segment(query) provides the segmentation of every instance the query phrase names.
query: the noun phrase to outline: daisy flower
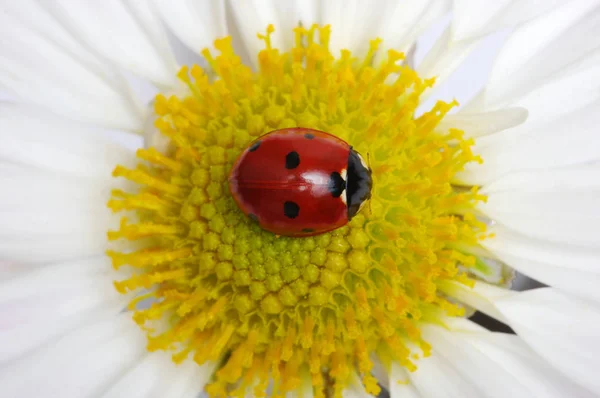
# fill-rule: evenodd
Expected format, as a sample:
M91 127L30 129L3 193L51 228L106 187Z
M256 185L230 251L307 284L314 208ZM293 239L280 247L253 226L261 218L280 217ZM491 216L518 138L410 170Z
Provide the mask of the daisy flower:
M0 228L0 384L5 397L211 397L518 397L600 396L600 250L595 229L598 222L600 61L600 2L591 0L415 1L127 1L21 1L1 2L0 84L6 101L0 104L0 180L2 185ZM228 177L235 159L255 140L271 131L294 126L333 133L368 157L374 183L370 202L342 228L312 237L275 236L241 212L229 192ZM482 49L498 31L505 35L486 83L461 103L444 93L460 65ZM514 333L492 332L469 319L476 310L509 326ZM415 52L415 43L437 26L443 29L424 57ZM510 290L516 271L545 285L529 291ZM472 87L471 78L462 76L459 88Z

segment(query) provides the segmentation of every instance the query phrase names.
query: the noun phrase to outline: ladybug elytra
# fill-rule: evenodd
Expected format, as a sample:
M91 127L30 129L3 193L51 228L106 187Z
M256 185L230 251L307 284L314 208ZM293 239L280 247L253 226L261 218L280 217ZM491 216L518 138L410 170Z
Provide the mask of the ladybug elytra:
M310 236L333 230L344 225L355 215L371 196L372 180L371 171L362 158L350 145L341 139L325 132L304 128L287 128L268 133L254 141L236 160L229 177L229 188L234 199L241 210L262 228L278 235L293 236Z

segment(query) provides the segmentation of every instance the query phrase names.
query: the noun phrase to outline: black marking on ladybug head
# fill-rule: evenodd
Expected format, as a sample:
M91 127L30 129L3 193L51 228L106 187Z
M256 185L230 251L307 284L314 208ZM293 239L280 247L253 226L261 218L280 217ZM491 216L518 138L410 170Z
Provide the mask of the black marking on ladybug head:
M300 163L300 158L299 154L295 151L294 151L287 153L286 158L285 165L286 169L293 169L297 167Z
M333 172L330 176L328 183L328 189L330 193L331 193L333 197L340 197L346 187L346 182L340 174L339 172Z
M297 217L299 215L300 207L294 202L290 201L286 201L284 204L284 215L289 218L293 219Z
M372 173L359 154L351 148L348 160L347 187L347 200L348 218L349 220L357 214L361 207L371 197L372 183Z
M301 232L306 233L311 233L315 231L314 229L310 228L303 228L301 231Z
M305 133L304 136L307 139L311 140L315 138L314 134L309 133Z
M256 141L250 146L248 150L251 152L253 152L257 150L261 144L261 141Z
M252 221L258 224L259 222L258 218L255 214L251 213L249 213L248 216Z

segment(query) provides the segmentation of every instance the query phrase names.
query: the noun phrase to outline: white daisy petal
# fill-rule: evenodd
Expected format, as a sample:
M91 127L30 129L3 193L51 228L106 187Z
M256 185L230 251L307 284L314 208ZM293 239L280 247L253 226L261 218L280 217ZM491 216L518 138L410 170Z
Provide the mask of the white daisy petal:
M488 196L487 201L478 205L479 210L492 219L526 236L564 244L598 247L600 243L595 235L595 226L600 220L600 209L597 204L600 197L600 166L587 166L551 171L526 172L518 173L518 180L510 175L504 178L510 181L505 183L500 180L498 185L511 186L511 189L497 190L492 183L489 188L485 188L481 191Z
M378 30L376 37L381 37L383 41L382 45L375 58L376 63L384 59L387 55L387 50L392 49L407 53L419 36L425 32L434 22L438 21L451 10L451 2L446 0L405 0L403 1L388 1L386 9L380 12L386 17L380 21L381 25Z
M120 398L124 397L133 398L159 397L164 398L196 398L212 375L216 367L216 363L208 363L201 366L190 359L179 365L174 364L169 353L163 352L153 352L148 354L104 394L102 398Z
M600 51L598 50L574 62L559 74L544 82L538 87L522 96L511 99L511 104L524 107L529 111L528 128L546 127L563 118L576 118L578 110L586 108L593 104L597 109L600 98L600 72L598 66L600 62ZM563 100L566 95L569 101ZM577 93L575 96L569 93Z
M382 38L383 42L374 59L375 64L387 57L387 50L392 49L408 53L418 37L436 21L446 14L450 8L450 2L445 0L437 1L417 1L409 0L400 2L385 0L369 3L358 1L330 1L322 3L321 12L321 23L332 25L330 45L333 54L337 56L342 49L348 49L352 51L353 55L359 58L365 55L369 48L370 41L377 38Z
M453 332L466 333L480 333L484 332L488 334L489 330L482 326L470 320L464 318L458 317L443 317L441 320L444 327L449 330Z
M422 328L423 338L433 346L433 356L439 356L449 363L454 364L457 372L484 393L476 396L495 397L552 397L559 398L567 396L587 397L591 398L592 394L579 387L554 369L528 347L518 336L501 333L493 333L486 330L474 331L462 331L463 327L458 330L447 330L439 326L427 325ZM456 324L473 322L462 319L454 322ZM449 393L434 396L451 396Z
M321 3L321 23L331 25L331 32L329 49L334 56L338 57L341 50L346 49L352 51L352 55L360 59L368 52L370 40L377 38L370 32L376 32L381 23L386 12L387 1L381 0L375 4L357 0L344 1L336 0Z
M479 0L455 0L453 10L453 40L462 40L481 36L501 28L512 26L529 20L565 3L565 0L547 0L543 1L531 0L499 0L492 2L483 2Z
M391 365L389 379L388 390L391 398L421 398L423 397L416 388L410 381L406 370L400 365L394 362Z
M0 168L4 172L0 177L1 185L12 194L0 199L0 210L5 212L14 211L14 213L29 212L41 212L45 209L66 210L75 206L90 210L106 202L109 191L113 188L110 184L110 180L97 180L81 178L65 174L46 172L13 166ZM98 187L98 183L103 183L103 188ZM57 218L63 214L54 214ZM60 230L61 226L55 226Z
M491 134L517 126L525 121L528 115L528 109L521 107L513 107L488 112L474 113L461 112L454 114L447 114L438 125L437 130L444 133L448 132L451 128L464 130L466 137L478 137Z
M485 92L485 102L487 107L495 108L510 101L510 99L527 92L545 82L550 77L560 72L571 64L600 47L600 2L596 0L580 0L570 2L522 26L513 33L499 54Z
M600 392L600 379L597 371L600 367L600 309L586 301L575 298L552 288L540 288L497 300L495 304L508 320L513 328L526 343L551 364L574 381L587 388L597 396ZM572 396L580 396L576 394L568 394Z
M284 26L280 20L281 15L278 13L273 1L267 0L250 0L242 2L230 2L232 11L238 31L250 57L250 60L255 67L257 66L257 55L264 47L264 41L257 37L258 34L264 34L268 25L274 25L275 30L271 36L271 40L273 47L283 49L289 49L284 44L286 41L291 44L292 35L291 28L296 25ZM285 2L288 8L294 6L289 2ZM286 7L283 4L279 7ZM285 36L289 36L286 40Z
M453 41L451 37L451 27L447 27L416 69L420 76L427 78L436 77L436 85L439 85L449 77L477 47L482 42L478 40L469 40L458 42Z
M42 391L45 397L77 398L96 397L107 389L123 374L138 363L145 351L146 342L142 332L132 319L128 312L118 315L113 315L89 324L53 342L29 356L0 370L0 383L3 388L3 395L10 397L35 397Z
M600 50L595 50L570 63L559 72L544 80L537 86L528 91L521 92L507 100L508 105L525 107L529 111L528 126L540 127L545 124L551 126L553 121L566 117L578 110L598 101L600 97L600 78L597 66L600 61ZM485 105L483 101L485 95L479 95L465 107L483 109ZM560 100L565 96L565 93L577 93L577 95L568 94L569 101Z
M0 148L0 160L18 164L37 167L41 169L84 177L99 178L110 178L112 171L117 163L130 166L134 164L135 154L130 150L107 139L99 133L103 132L82 125L53 115L37 108L6 104L1 104L0 109L0 122L3 126L2 141Z
M118 277L105 256L33 268L21 265L22 271L16 276L0 283L0 320L0 340L12 342L2 345L0 351L0 363L15 359L25 354L64 333L101 316L117 314L125 307L128 297L118 294L111 282Z
M35 32L43 32L43 35L51 39L68 52L75 54L82 60L95 66L102 66L101 60L90 52L85 50L78 40L45 9L45 4L41 4L35 0L24 0L17 3L13 2L3 2L2 7L2 11L13 20Z
M140 131L145 110L130 91L123 77L117 74L114 68L102 62L79 44L56 22L50 18L34 2L20 3L3 4L3 13L0 13L0 34L11 39L2 41L0 45L0 85L6 88L13 95L27 102L43 106L72 119L95 123L100 125L136 131Z
M438 397L442 398L449 397L474 398L483 396L483 393L471 382L461 375L455 364L448 361L436 353L432 353L432 355L415 361L418 369L414 372L408 372L410 381L422 397ZM394 384L394 379L389 381Z
M516 173L509 174L489 184L482 188L481 192L490 195L511 192L535 193L548 192L559 190L574 190L579 191L589 188L595 189L598 185L597 177L600 172L600 164L592 164L590 165L554 170L521 171Z
M493 299L511 295L516 293L510 290L498 287L494 285L479 281L478 280L472 288L456 282L450 282L444 283L441 287L442 291L455 299L492 317L503 322L505 321L502 314L496 309L493 303Z
M205 48L211 47L215 39L223 37L227 35L227 25L225 17L225 0L198 1L180 0L154 0L154 3L163 20L182 42L186 44L193 52L198 53Z
M477 139L474 151L484 159L484 163L480 165L467 165L464 172L457 173L456 180L462 183L477 185L485 185L511 172L516 172L522 170L540 170L586 164L600 160L600 142L597 138L597 127L600 122L600 115L597 111L600 100L556 120L549 119L544 124L533 127L526 123L513 129Z
M293 28L300 25L309 28L320 21L320 12L319 3L315 0L304 1L300 0L285 1L261 0L250 0L242 2L230 1L231 9L242 40L250 57L252 64L256 67L258 62L257 57L258 52L264 48L264 41L258 39L257 34L264 34L268 25L273 23L275 30L271 36L272 46L284 51L289 50L294 44L294 37Z
M111 190L128 185L111 177L111 173L116 164L131 166L135 163L135 156L131 151L102 137L98 132L30 107L7 105L0 108L0 121L11 134L7 134L0 152L0 159L20 166L4 165L0 179L4 190L11 193L0 198L0 211L2 218L0 225L0 259L34 263L49 262L102 253L106 248L106 231L118 225L119 217L112 214L106 206Z
M111 180L96 180L73 177L63 174L57 174L13 167L1 173L1 185L13 194L0 197L0 259L30 263L43 263L83 257L103 253L107 247L106 231L118 227L119 217L111 213L106 204L115 185Z
M532 239L512 232L498 225L490 230L495 234L494 238L483 240L482 245L491 252L500 260L521 272L539 281L570 292L575 295L588 298L600 302L600 293L598 287L600 280L600 270L598 264L600 257L600 248L588 248L565 244L560 244Z
M66 26L70 27L73 35L82 39L93 49L116 64L156 83L163 86L172 86L177 83L176 74L178 68L163 30L150 2L126 0L112 0L100 2L78 2L74 3L67 0L56 0L51 3L47 1L43 3L48 11Z
M284 2L276 1L275 6L282 17L282 22L287 24L284 26L293 26L300 21L304 27L310 27L314 24L320 23L321 17L320 0L296 0L291 2ZM293 4L294 15L290 13L289 3ZM296 17L298 17L298 21L296 21Z
M291 29L299 25L309 28L314 24L318 24L320 20L320 15L321 11L318 0L271 1L271 5L274 9L275 15L278 25L275 26L276 30L275 34L281 34L282 45L281 49L288 51L292 48L295 43L295 37ZM259 31L260 33L266 28L262 27ZM234 13L239 7L234 7ZM264 4L269 1L262 0ZM249 18L246 15L246 20Z

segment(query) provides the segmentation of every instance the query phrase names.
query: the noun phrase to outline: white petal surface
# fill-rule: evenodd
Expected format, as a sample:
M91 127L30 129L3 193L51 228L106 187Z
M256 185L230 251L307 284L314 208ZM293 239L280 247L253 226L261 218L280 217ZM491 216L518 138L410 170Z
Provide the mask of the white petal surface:
M308 29L314 24L318 24L321 19L320 0L293 0L291 1L272 1L272 5L275 9L280 25L276 26L276 29L283 33L283 43L285 49L289 49L295 44L294 35L292 29L300 24Z
M110 196L110 190L115 187L115 181L73 177L66 175L21 168L0 166L1 185L12 195L3 195L0 199L0 260L30 263L46 263L101 254L107 249L106 231L118 227L119 217L111 213L106 204Z
M82 327L39 350L27 357L0 370L0 382L4 395L8 397L36 397L42 392L45 398L79 398L96 397L109 388L122 375L138 363L145 351L146 339L140 329L133 321L129 312L118 315L113 315Z
M483 396L482 391L477 388L472 382L460 374L459 369L456 364L448 361L440 355L433 353L430 357L422 358L415 362L417 369L415 372L408 372L410 381L422 397L429 397L444 398L448 397L459 398L477 398ZM390 383L395 382L392 379ZM414 352L416 350L410 349Z
M600 50L596 50L571 64L558 74L547 80L531 91L519 97L515 97L510 100L512 105L524 107L529 111L528 127L534 129L551 127L554 122L566 118L578 118L577 111L593 105L597 108L600 97L600 71L598 67L600 63Z
M319 2L315 0L274 1L270 0L250 0L241 2L235 1L230 1L230 6L242 41L246 48L252 64L256 67L258 62L257 57L258 52L264 48L264 41L258 38L257 34L264 35L269 24L274 24L275 31L271 36L272 46L286 52L294 45L295 37L294 28L300 25L309 28L314 24L320 22L320 13Z
M512 129L478 139L473 151L481 156L485 162L481 165L468 164L464 172L458 173L456 180L462 183L478 185L488 184L510 173L525 170L536 170L555 169L600 161L600 140L597 133L597 127L600 122L600 113L596 111L600 105L600 100L557 119L549 118L543 123L532 126L529 122Z
M488 195L487 202L478 204L478 209L494 220L517 232L530 237L559 243L600 248L600 242L595 235L595 228L600 219L600 166L584 166L551 171L524 172L512 174L484 188L481 193ZM504 186L503 190L499 190L498 186Z
M225 0L198 1L186 0L153 0L162 19L177 36L180 40L186 44L193 52L198 53L203 49L207 47L211 47L215 39L223 37L227 35L227 27L225 15Z
M101 397L106 398L196 398L210 378L216 367L216 363L211 363L200 366L190 359L179 365L174 364L169 353L161 352L153 352L148 354L128 372Z
M62 23L69 27L74 36L82 39L93 49L116 64L156 83L163 86L172 86L177 83L176 76L178 68L161 26L160 21L156 16L151 2L145 1L123 0L110 0L99 2L74 2L66 0L54 0L50 2L44 2L46 9Z
M451 2L447 0L411 0L395 1L391 0L383 3L378 8L384 17L381 21L378 32L374 37L367 37L368 40L377 37L383 38L383 42L375 58L375 62L379 62L387 56L387 50L392 49L407 53L418 37L426 31L433 23L438 21L451 10ZM382 8L385 3L386 9Z
M600 170L600 164L597 163L584 166L568 168L557 170L527 171L523 171L516 173L512 173L485 186L481 191L487 195L515 192L533 193L544 192L550 192L553 190L571 190L580 191L586 188L594 189L598 186L597 177Z
M0 42L0 85L21 100L48 108L69 118L93 123L105 126L135 131L140 131L145 110L133 96L124 78L117 73L113 67L101 61L82 46L38 5L32 1L26 0L22 2L3 2L0 17L0 34L11 39Z
M447 330L438 326L426 325L421 329L423 338L433 346L432 356L451 364L460 376L480 391L479 395L465 395L461 397L536 397L561 398L566 396L593 397L590 393L581 388L554 369L528 347L518 336L501 333L493 333L486 330L474 331L461 331L469 327L462 327L458 330ZM446 386L439 385L440 392L435 397L453 396ZM467 320L460 320L454 324L462 323L472 323Z
M128 297L117 293L112 283L113 279L119 279L119 274L113 270L107 258L101 257L31 268L21 264L21 272L15 277L3 280L0 285L0 340L11 343L0 345L0 364L16 359L47 342L79 326L104 316L112 315L116 316L126 305Z
M512 295L517 293L510 290L498 287L494 285L479 281L478 280L472 288L457 282L448 282L441 286L442 291L465 304L482 312L500 321L505 322L503 316L493 304L494 299Z
M596 0L580 0L570 2L522 26L513 33L498 56L484 96L487 107L498 107L510 101L510 99L530 91L571 64L600 47L600 2Z
M453 17L453 40L461 40L481 36L501 28L515 25L524 22L542 14L570 0L498 0L491 2L485 2L478 0L454 0Z
M70 174L76 176L109 179L114 168L117 164L132 166L135 160L134 152L105 138L104 131L92 129L75 122L63 119L37 108L6 104L0 104L0 123L2 127L0 134L2 141L0 148L0 160L21 165L32 166L44 170Z
M598 396L600 392L600 379L597 372L600 366L600 309L586 301L575 298L552 288L541 288L520 293L497 301L496 305L509 321L521 338L541 356L566 375ZM575 393L569 396L580 396Z
M351 51L354 57L361 58L368 52L370 40L378 38L375 33L388 13L388 8L391 5L389 1L381 0L369 3L359 0L350 0L346 1L338 0L321 2L321 23L331 25L331 32L329 49L334 56L339 57L341 49L347 49Z
M0 182L5 191L11 194L0 197L0 259L29 263L46 263L103 253L107 246L106 231L117 226L120 216L115 216L106 206L112 189L127 186L125 182L112 178L111 173L116 164L131 166L136 161L133 152L107 139L98 132L34 108L4 104L0 109L0 120L4 128L1 133L3 144L0 150Z
M449 77L482 42L479 40L468 40L457 42L453 41L451 37L451 29L449 26L439 38L416 69L420 76L427 78L436 77L436 85L439 85Z
M517 126L525 121L528 115L528 109L521 107L513 107L488 112L474 113L461 112L446 115L438 125L436 129L441 132L446 133L452 128L463 130L466 137L478 137L491 134Z
M271 35L271 40L273 47L281 49L282 51L288 49L294 38L294 34L292 30L295 25L286 26L282 24L277 9L272 1L266 0L249 0L251 1L238 2L234 1L230 2L231 9L242 40L246 48L252 64L256 67L258 64L257 53L265 47L264 41L257 37L258 34L264 35L268 25L273 24L275 28L275 32ZM289 2L283 2L286 4L281 7L293 8L293 3ZM287 48L284 43L288 43Z
M394 362L391 367L389 378L388 390L391 398L421 398L422 396L410 381L406 370L400 365Z
M483 240L482 244L500 260L521 272L541 282L570 292L574 295L594 300L600 303L600 295L598 287L600 283L600 270L599 266L600 248L589 248L565 244L560 244L538 240L514 233L498 225L490 231L495 234L495 238Z

